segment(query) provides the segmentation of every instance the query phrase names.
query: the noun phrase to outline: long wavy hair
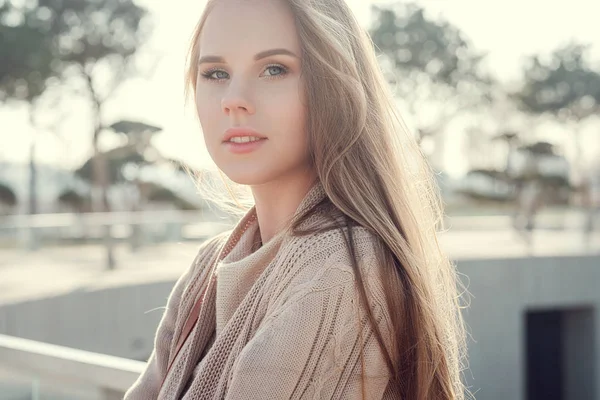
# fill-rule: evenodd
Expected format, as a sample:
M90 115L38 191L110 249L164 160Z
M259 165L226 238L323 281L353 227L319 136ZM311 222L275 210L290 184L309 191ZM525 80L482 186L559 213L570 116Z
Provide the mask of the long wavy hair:
M359 286L360 300L367 313L388 366L392 379L403 399L418 400L441 399L463 399L468 392L462 381L462 373L466 368L465 326L461 314L463 291L454 265L441 250L437 238L438 229L443 228L443 203L432 170L416 142L397 113L392 94L378 63L373 43L365 30L360 26L344 0L285 0L293 12L303 53L302 70L306 83L307 113L307 131L311 161L327 195L326 202L338 212L345 224L341 228L345 235ZM382 270L387 302L390 312L394 335L388 350L371 312L352 240L352 226L362 226L374 234L381 242L378 260ZM198 73L199 37L212 5L221 0L209 0L193 35L186 70L186 94L195 93ZM246 212L251 205L235 195L231 182L221 173L231 196L211 196L205 185L200 185L203 194L223 205L238 205L238 211ZM302 236L298 226L312 213L317 212L316 208L296 217L292 224L292 232Z

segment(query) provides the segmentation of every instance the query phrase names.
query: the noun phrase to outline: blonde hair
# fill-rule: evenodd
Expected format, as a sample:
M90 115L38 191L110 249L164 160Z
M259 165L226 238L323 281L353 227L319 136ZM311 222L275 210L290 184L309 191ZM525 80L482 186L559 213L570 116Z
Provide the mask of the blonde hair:
M432 399L464 399L466 391L460 376L466 367L465 328L461 313L460 283L455 267L441 250L437 238L437 227L442 228L443 218L442 200L432 171L416 141L405 126L397 112L392 95L379 66L371 39L359 25L344 0L286 0L294 15L303 55L302 72L305 80L308 114L306 123L312 163L325 190L331 206L339 211L345 221L362 303L366 308L377 339L386 359L393 383L397 385L403 399L419 400ZM382 244L379 257L394 332L389 353L370 310L352 242L352 225L360 225L375 234ZM187 89L195 92L199 51L198 40L212 5L220 0L209 0L194 33L189 55L186 79ZM293 226L297 228L310 212L296 219ZM247 211L249 204L240 205L240 210ZM223 176L229 188L233 185Z

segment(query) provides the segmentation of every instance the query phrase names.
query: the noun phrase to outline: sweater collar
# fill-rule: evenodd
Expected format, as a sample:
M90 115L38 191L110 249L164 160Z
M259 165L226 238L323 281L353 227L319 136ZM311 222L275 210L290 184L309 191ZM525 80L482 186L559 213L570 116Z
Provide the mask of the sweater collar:
M254 255L260 258L264 255L271 254L274 248L278 248L282 240L289 232L289 225L282 229L266 243L253 253L251 251L254 241L260 240L259 232L259 228L255 206L252 206L240 220L233 229L225 248L224 256L222 259L225 263L236 262L246 257ZM321 182L318 180L309 190L300 203L295 212L292 219L302 214L317 204L327 196Z

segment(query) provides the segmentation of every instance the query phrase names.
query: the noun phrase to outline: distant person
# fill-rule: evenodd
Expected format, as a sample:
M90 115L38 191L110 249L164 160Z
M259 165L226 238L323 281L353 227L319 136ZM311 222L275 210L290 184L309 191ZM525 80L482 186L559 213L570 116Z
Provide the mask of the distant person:
M438 246L436 224L443 211L433 176L414 139L397 118L393 98L377 62L372 43L343 0L313 2L301 0L211 0L202 16L192 42L188 75L206 145L212 159L231 184L248 186L254 202L234 228L203 243L192 265L175 284L156 334L155 347L143 373L125 395L125 400L176 399L284 400L295 399L411 399L462 400L465 392L460 376L464 358L464 335L454 266Z
M517 195L515 207L515 211L513 215L513 225L531 251L533 233L535 226L536 217L543 205L544 187L538 169L535 155L530 155L523 173L522 179L517 188Z
M535 227L535 219L542 205L543 197L543 184L538 180L532 180L525 183L519 198L519 208L522 221L520 226L527 234L531 235Z

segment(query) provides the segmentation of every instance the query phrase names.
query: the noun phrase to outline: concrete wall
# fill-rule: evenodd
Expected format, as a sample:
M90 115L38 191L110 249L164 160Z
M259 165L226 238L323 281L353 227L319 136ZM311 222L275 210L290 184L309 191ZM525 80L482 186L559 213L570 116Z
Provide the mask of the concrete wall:
M0 333L90 351L145 361L152 351L155 331L164 311L168 295L175 281L162 282L112 288L96 291L77 291L57 297L5 306L0 309Z
M465 374L471 391L480 399L498 400L503 399L526 400L526 361L525 336L526 312L538 310L564 310L565 348L565 392L563 399L599 399L598 390L600 379L600 331L597 327L600 316L600 256L579 257L533 258L486 260L465 260L457 262L459 271L469 278L462 277L472 296L470 308L464 313L472 338L468 343L470 371Z
M599 400L600 364L600 331L598 327L600 308L600 256L579 256L573 257L458 260L458 268L472 296L470 307L464 312L471 338L468 343L470 370L465 372L465 379L476 399L491 400L526 400L526 356L525 339L526 311L566 309L563 320L565 360L564 370L565 400ZM145 361L152 350L154 333L163 313L166 299L175 281L114 288L93 292L80 291L51 299L0 307L0 333Z

